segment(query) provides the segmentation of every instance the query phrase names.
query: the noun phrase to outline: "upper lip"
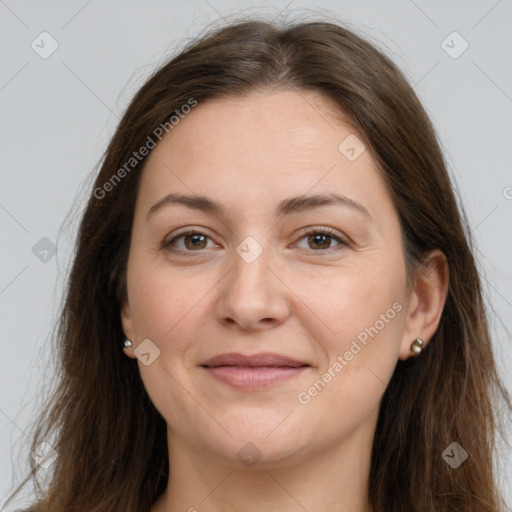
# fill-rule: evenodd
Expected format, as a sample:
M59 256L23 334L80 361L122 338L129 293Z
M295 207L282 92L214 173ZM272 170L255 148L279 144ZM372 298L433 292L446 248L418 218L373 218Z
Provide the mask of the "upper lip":
M306 363L283 355L267 352L249 355L245 355L240 353L227 353L218 355L211 358L202 363L201 366L212 367L225 366L258 367L293 367L310 366Z

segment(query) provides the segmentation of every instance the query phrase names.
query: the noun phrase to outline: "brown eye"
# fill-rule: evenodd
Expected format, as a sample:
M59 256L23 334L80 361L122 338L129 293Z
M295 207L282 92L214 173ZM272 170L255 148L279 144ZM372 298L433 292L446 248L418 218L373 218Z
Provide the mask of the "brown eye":
M308 241L310 248L328 249L332 240L332 238L330 235L322 233L318 233L308 236Z
M318 252L335 248L339 246L345 247L349 245L338 236L329 228L323 228L321 229L317 229L311 230L304 235L298 245L300 247ZM306 244L302 243L302 239L306 241Z
M192 250L205 248L206 244L207 236L200 234L184 235L185 247Z
M183 252L197 252L201 250L213 247L213 245L208 246L208 241L211 241L209 237L201 232L193 231L187 231L176 236L169 241L164 243L164 248L170 251Z

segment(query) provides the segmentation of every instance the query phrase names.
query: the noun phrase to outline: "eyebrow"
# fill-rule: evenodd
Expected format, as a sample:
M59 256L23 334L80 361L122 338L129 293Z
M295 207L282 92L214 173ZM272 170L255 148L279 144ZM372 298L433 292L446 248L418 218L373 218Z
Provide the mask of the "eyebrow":
M337 194L316 194L318 195L300 196L287 198L281 201L276 207L275 212L277 218L295 213L299 213L323 206L338 205L348 207L360 213L372 220L372 217L368 210L359 202L346 196ZM205 196L174 194L168 194L157 202L148 210L147 219L157 211L166 206L177 204L185 206L191 209L195 209L203 212L220 216L226 213L223 205Z

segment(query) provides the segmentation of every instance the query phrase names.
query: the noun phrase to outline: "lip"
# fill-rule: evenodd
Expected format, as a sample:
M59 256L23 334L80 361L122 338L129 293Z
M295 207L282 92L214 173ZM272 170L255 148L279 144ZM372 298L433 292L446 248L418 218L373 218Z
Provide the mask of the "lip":
M201 366L214 378L237 389L252 390L264 389L290 379L299 375L312 366L308 364L279 354L265 352L251 355L246 355L238 353L228 353L215 356L204 362Z
M232 352L234 353L226 353L215 356L202 363L201 366L213 367L226 366L262 367L290 367L294 368L304 366L310 366L305 362L296 360L286 356L269 352L264 352L248 355Z

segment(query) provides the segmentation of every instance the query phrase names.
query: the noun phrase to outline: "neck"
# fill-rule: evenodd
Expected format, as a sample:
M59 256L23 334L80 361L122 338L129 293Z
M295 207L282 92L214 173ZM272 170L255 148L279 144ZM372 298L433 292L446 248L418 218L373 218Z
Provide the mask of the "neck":
M302 510L321 512L372 512L368 499L368 484L372 444L375 423L371 422L373 427L355 431L337 447L328 446L314 454L306 457L294 456L294 461L268 463L264 466L262 461L250 469L240 469L239 464L221 463L217 454L206 454L205 450L199 450L168 432L168 445L172 450L168 487L152 508L150 512L175 512L180 511L197 512L233 512L237 511L252 512L275 509L284 512Z

